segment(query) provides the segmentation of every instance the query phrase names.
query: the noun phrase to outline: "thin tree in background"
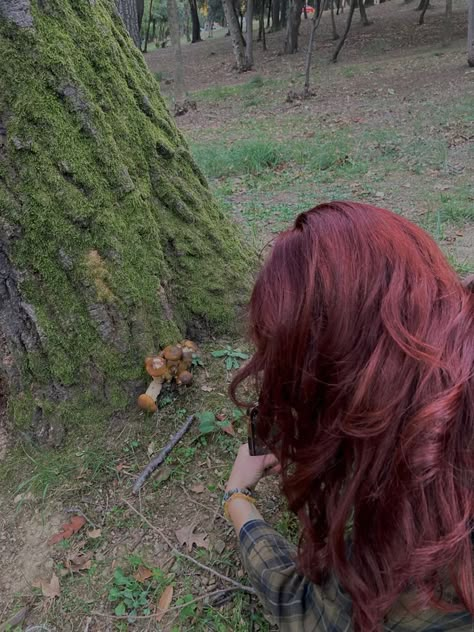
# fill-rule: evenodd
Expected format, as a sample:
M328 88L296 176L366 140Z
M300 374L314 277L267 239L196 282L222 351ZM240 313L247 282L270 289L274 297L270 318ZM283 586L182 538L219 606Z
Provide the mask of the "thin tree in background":
M267 50L266 42L265 23L265 0L260 0L259 26L259 30L258 41L262 41L262 50L265 51Z
M197 0L189 0L189 4L191 13L192 29L192 43L196 43L202 41L200 33L201 30L200 25L199 14L197 4Z
M148 20L144 43L143 50L144 53L148 52L147 51L148 43L149 41L150 29L153 18L153 0L150 0L149 9Z
M421 0L419 7L420 5L421 9L421 11L419 19L419 25L423 25L424 23L424 17L430 3L430 0Z
M303 97L306 98L310 95L310 72L315 35L317 29L321 20L323 12L323 8L321 4L321 0L318 0L317 5L317 10L315 10L312 17L312 21L305 63L305 79Z
M247 62L245 51L245 42L243 38L236 12L235 12L233 0L223 0L223 7L226 20L230 35L237 68L239 72L244 72L250 69Z
M183 65L180 35L179 20L176 0L167 0L167 7L171 44L174 50L175 59L174 78L174 91L175 111L181 108L184 101L185 93L184 86Z
M339 36L337 30L334 11L334 0L330 0L331 23L332 27L332 39L335 40L339 39Z
M143 19L144 9L144 0L136 0L137 13L138 25L139 31L140 31Z
M281 29L280 14L280 4L281 0L272 0L271 12L272 18L272 24L271 29L273 33Z
M370 26L372 23L368 18L365 6L364 0L358 0L358 3L361 21L364 26Z
M351 3L345 29L343 35L338 44L333 54L332 60L334 63L337 62L338 56L343 47L346 40L351 27L353 17L356 7L358 3L358 0L351 0Z
M467 57L469 66L474 67L474 0L469 1L468 26L468 55Z
M292 54L298 51L298 39L301 20L301 15L303 8L304 0L290 0L286 36L284 48L284 52L288 54Z
M246 41L245 54L246 64L248 68L252 68L254 63L253 58L253 24L254 4L254 0L247 0L246 19Z

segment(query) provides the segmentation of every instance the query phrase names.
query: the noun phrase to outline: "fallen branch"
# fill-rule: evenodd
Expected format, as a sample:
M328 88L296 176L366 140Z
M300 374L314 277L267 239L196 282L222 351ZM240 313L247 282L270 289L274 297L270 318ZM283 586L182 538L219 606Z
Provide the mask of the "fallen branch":
M133 487L133 494L136 495L148 479L153 473L164 461L175 445L177 444L190 428L194 420L194 415L190 415L187 419L184 425L173 435L168 443L159 453L156 457L152 459L148 465L146 466L137 479Z
M252 594L256 594L254 589L239 582L227 576L222 574L210 567L205 565L186 554L176 549L168 537L164 533L162 530L155 526L126 499L122 499L123 502L147 524L155 532L156 532L167 545L175 556L183 558L191 562L195 565L219 578L224 581L231 583L236 589Z

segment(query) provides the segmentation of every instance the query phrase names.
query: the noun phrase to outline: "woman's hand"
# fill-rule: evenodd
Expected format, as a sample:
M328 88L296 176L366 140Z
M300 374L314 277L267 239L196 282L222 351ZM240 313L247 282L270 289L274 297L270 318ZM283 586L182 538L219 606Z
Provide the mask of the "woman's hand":
M261 456L250 456L249 451L248 444L241 444L228 481L226 487L226 491L237 488L246 488L253 489L262 477L271 474L275 474L280 471L280 467L276 458L273 454L269 454Z

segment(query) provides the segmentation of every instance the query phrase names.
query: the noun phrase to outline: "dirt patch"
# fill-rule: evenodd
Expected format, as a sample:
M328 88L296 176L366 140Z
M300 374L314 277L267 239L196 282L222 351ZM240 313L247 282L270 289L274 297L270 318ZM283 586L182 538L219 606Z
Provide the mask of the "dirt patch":
M0 552L3 570L0 576L0 601L5 605L9 603L13 597L30 592L34 581L41 577L50 579L54 565L51 547L47 544L48 539L57 531L64 520L64 515L58 512L53 512L50 506L46 512L35 506L36 502L30 506L24 506L18 510L14 508L11 499L2 498L0 502L2 509L2 528L0 532Z

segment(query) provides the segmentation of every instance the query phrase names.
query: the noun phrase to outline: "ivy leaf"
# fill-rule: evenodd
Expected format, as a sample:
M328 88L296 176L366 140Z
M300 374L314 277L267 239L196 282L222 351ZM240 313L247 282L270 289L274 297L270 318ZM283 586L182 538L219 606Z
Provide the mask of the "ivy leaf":
M126 607L124 603L125 602L120 602L116 607L114 612L116 616L122 616L126 614Z
M200 434L207 434L216 430L216 421L214 413L210 411L206 411L199 414L198 418L200 422L199 429Z
M234 359L230 356L229 355L226 359L226 367L227 371L229 371L233 368L234 364Z
M228 356L228 351L226 350L219 350L211 353L212 356L217 358L226 356L227 354Z
M247 353L241 352L235 352L233 353L234 357L245 360L249 358L249 356Z

